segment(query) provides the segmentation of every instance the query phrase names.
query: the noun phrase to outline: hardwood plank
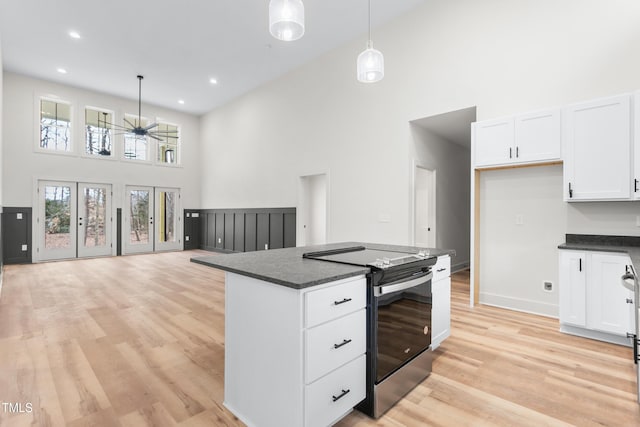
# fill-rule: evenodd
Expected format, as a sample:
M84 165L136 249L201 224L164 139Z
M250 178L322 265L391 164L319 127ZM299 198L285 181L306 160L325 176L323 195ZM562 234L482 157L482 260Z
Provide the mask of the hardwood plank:
M240 426L244 425L223 406L224 376L224 272L188 262L189 257L210 252L190 251L26 265L5 266L0 304L0 401L34 403L33 414L7 414L0 411L0 426L120 426ZM640 408L635 399L635 375L631 349L560 333L557 319L483 306L469 307L469 271L452 275L452 334L434 353L433 373L379 420L373 420L355 410L336 425L340 427L496 426L580 425L621 426L640 425Z

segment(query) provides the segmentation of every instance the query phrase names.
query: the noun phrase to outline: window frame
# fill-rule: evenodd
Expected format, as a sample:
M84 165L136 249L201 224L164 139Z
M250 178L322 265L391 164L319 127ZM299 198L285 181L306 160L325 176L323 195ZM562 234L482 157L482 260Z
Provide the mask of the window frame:
M77 157L76 143L75 143L77 128L75 115L76 111L74 102L68 98L52 94L36 94L34 101L35 130L34 145L34 152L48 154L67 156ZM69 139L69 150L62 150L42 148L41 144L42 120L42 101L54 102L58 104L64 104L69 106L69 130L70 134Z
M85 105L83 109L82 132L83 136L82 153L82 157L90 159L111 160L109 161L118 160L117 150L120 138L116 135L117 131L115 127L117 120L117 116L114 110L106 109L108 108L97 107L90 105ZM107 113L111 114L113 122L111 128L111 152L110 156L90 154L86 152L86 143L87 145L86 136L86 111L89 109L103 113Z
M122 151L120 157L120 159L126 162L129 162L141 164L153 164L154 149L152 149L152 145L149 138L146 136L144 137L146 141L146 159L130 158L126 157L126 149L127 135L125 132L122 136L121 143ZM132 118L135 120L133 123L139 119L137 114L124 113L121 119L122 121L122 126L126 126L125 118L128 119ZM145 122L149 124L154 123L147 117L141 115L140 121L144 123Z
M161 141L153 140L155 144L154 163L159 166L174 168L178 168L182 167L181 162L181 148L182 130L179 124L168 121L161 118L156 118L156 122L159 125L165 125L169 126L176 127L178 132L177 133L175 155L175 163L168 163L159 159L160 147Z

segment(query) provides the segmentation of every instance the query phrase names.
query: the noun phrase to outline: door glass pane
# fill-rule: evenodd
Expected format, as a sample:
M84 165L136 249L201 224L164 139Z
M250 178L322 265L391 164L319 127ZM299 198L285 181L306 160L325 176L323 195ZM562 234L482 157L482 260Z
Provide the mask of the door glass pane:
M45 186L44 190L45 196L45 248L49 249L68 248L71 246L70 226L71 210L70 200L71 196L71 188L67 186Z
M84 202L79 215L84 214L81 218L84 222L85 226L85 234L83 243L85 247L97 247L106 245L106 237L107 199L106 188L84 188Z
M145 244L149 243L149 198L150 192L145 190L130 190L130 215L131 219L130 224L130 244Z
M175 213L176 209L176 192L159 192L159 202L160 204L159 209L160 217L158 223L159 242L175 242L176 238L175 228L176 217Z

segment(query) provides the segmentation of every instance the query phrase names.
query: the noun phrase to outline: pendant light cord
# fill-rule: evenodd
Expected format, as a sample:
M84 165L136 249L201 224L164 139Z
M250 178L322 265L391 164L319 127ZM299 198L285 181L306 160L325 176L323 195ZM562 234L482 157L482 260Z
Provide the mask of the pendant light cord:
M368 24L369 28L368 41L368 45L371 45L372 38L371 35L371 0L368 0Z

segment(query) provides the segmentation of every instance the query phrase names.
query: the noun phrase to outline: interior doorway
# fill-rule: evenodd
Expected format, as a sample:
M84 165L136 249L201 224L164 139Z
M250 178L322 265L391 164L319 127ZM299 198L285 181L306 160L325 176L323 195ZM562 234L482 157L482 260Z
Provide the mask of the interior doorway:
M38 242L37 251L39 260L51 260L101 256L111 255L112 251L112 190L110 184L68 182L58 181L39 181L37 190L38 198L38 215L36 221L38 225Z
M414 171L414 205L415 209L414 216L414 246L420 247L435 248L436 244L436 171L416 165Z
M297 246L301 246L321 244L327 243L328 227L328 176L325 172L321 174L309 175L300 177L299 186L297 225Z

